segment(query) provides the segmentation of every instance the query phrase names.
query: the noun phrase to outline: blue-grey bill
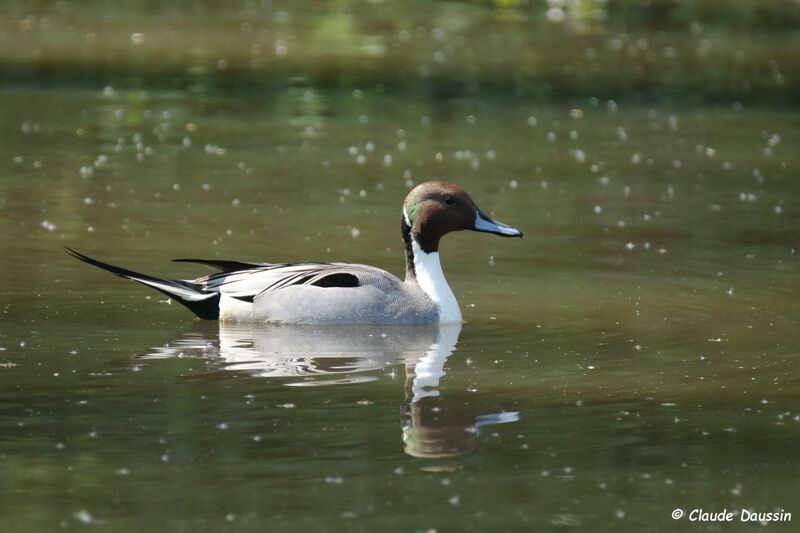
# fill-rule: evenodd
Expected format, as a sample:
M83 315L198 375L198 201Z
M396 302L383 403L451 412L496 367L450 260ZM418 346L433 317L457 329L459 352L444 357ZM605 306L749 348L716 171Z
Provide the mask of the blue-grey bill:
M507 237L522 237L522 232L510 226L493 220L477 210L476 219L474 225L474 230L477 231L491 233Z

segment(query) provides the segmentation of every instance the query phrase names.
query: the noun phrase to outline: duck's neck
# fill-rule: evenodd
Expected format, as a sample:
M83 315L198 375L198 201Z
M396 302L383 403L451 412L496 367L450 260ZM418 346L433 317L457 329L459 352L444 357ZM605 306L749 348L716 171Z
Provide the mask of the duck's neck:
M404 209L402 221L402 231L405 244L406 264L406 283L416 283L420 288L439 308L439 323L445 323L461 322L462 317L458 303L444 276L441 266L439 251L425 252L414 237L408 217Z

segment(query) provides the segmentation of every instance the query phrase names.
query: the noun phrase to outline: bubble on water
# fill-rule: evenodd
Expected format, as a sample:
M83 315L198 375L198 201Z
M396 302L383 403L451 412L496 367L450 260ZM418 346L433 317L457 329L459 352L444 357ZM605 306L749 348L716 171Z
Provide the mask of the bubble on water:
M329 484L334 484L339 485L343 484L344 480L343 477L339 476L326 476L325 478L325 482Z
M758 199L757 198L756 194L749 192L743 192L739 194L739 200L743 202L750 202L750 203L754 202Z
M392 165L392 157L390 154L386 154L383 158L383 165L387 167L388 167Z
M274 52L277 57L285 57L288 53L288 48L285 42L279 39L275 41L274 46Z
M629 242L625 244L626 249L631 250L635 249L636 245L632 242Z
M84 524L91 524L94 520L92 515L88 511L84 510L80 510L73 515L76 520Z
M602 206L598 205L595 205L593 209L593 212L596 214L602 214L603 210Z
M226 149L216 145L212 144L206 144L204 148L205 153L211 155L223 156L227 153ZM148 155L151 155L152 150L149 146L146 150L147 153L149 151Z
M518 188L518 184L517 180L511 180L509 183L509 187L512 189L516 189Z
M142 45L145 41L145 36L143 33L137 32L131 34L130 39L131 43L135 46L137 46Z
M47 231L51 232L56 230L57 226L53 223L48 221L49 220L44 220L40 222L40 227L41 227Z
M548 141L553 142L556 140L556 133L554 132L548 132L546 137Z
M351 229L351 236L352 238L356 238L360 236L361 233L359 229L354 227L354 228Z
M674 115L670 115L668 118L668 124L672 132L677 131L678 127L678 118Z
M640 163L641 159L641 154L637 152L638 153L634 153L631 157L631 163L635 165L637 165Z
M767 143L770 148L774 148L775 147L779 144L781 140L781 136L779 134L775 133L768 138Z
M460 503L460 496L456 495L455 495L453 496L452 496L448 499L448 503L454 506L458 506Z
M536 126L538 122L536 117L532 116L529 116L527 120L527 122L528 126L533 127L535 127Z

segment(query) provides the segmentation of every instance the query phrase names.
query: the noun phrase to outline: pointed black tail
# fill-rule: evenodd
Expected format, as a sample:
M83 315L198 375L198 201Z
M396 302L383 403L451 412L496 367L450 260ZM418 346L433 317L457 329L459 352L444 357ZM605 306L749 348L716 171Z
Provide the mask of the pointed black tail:
M186 307L201 319L214 320L219 319L219 303L220 297L219 293L205 293L200 285L186 281L163 279L126 269L96 260L65 246L68 253L77 259L96 267L112 273L118 276L133 280L153 288L173 299Z

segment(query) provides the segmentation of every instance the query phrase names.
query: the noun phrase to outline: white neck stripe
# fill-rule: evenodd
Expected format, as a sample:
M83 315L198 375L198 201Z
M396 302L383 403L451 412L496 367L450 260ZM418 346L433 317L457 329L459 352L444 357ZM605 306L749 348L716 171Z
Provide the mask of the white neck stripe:
M414 265L417 283L426 294L439 307L439 323L446 323L462 322L462 317L458 303L444 276L441 266L438 252L425 253L412 235L411 239Z

